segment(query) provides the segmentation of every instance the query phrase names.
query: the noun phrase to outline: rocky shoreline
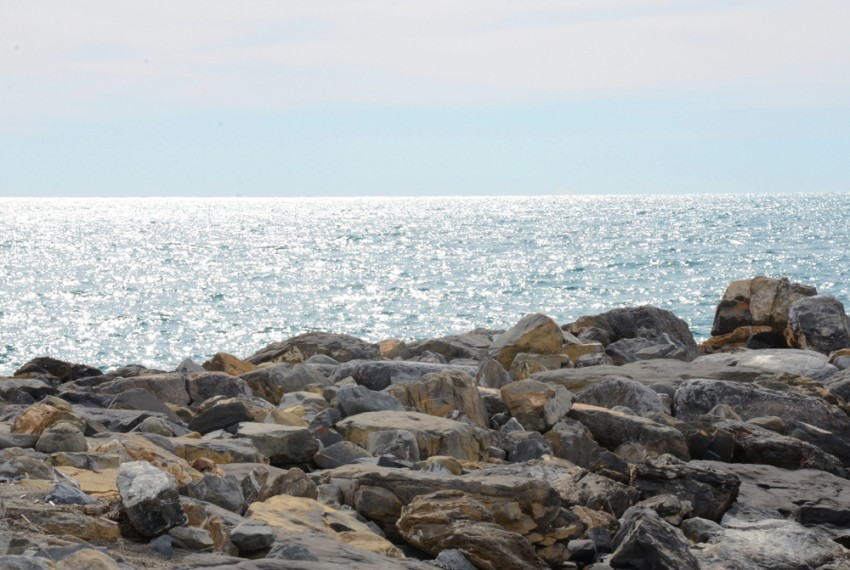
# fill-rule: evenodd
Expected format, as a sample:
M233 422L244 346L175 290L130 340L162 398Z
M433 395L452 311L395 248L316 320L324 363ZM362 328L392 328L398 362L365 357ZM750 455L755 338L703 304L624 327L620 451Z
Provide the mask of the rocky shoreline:
M850 569L850 321L840 301L784 279L757 277L731 283L718 303L711 338L698 346L686 323L669 312L650 306L617 309L562 325L542 314L527 315L507 331L483 330L407 343L393 339L374 344L343 334L309 333L271 344L245 359L220 352L204 364L186 360L171 372L131 364L108 372L43 356L0 379L0 567L14 569L407 569L752 569Z

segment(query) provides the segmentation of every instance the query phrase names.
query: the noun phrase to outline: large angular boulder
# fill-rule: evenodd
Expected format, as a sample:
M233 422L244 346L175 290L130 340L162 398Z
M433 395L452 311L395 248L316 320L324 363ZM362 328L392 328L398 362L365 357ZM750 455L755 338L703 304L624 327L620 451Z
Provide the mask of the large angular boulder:
M244 422L239 424L235 436L250 440L259 451L268 458L270 463L274 465L285 465L307 463L312 461L320 446L319 442L308 428L275 424L252 422Z
M830 569L842 569L850 567L850 557L846 548L831 539L829 534L819 529L807 528L796 522L779 518L765 518L761 511L752 516L745 512L735 514L731 514L724 518L722 532L714 534L708 543L693 551L703 570L725 570L731 568L768 568L780 570L795 570L807 568Z
M242 374L240 378L245 382L255 396L262 398L276 406L280 403L285 394L304 390L308 386L312 384L327 385L331 383L315 366L308 364L296 364L283 363L272 366L264 367Z
M805 395L792 388L781 390L772 390L758 385L710 380L689 380L682 384L676 392L674 401L675 415L678 419L688 421L695 420L721 404L729 406L745 421L753 418L771 416L807 423L841 436L850 436L850 418L839 408L820 398Z
M630 484L640 492L643 499L663 495L673 495L692 504L694 516L712 520L718 522L735 501L739 493L740 481L737 476L726 471L713 469L706 465L683 462L670 455L662 455L633 466Z
M141 388L150 392L162 402L182 406L188 405L191 400L186 388L185 376L182 372L151 375L126 378L120 378L97 385L92 389L96 392L102 394L117 395L127 390L135 388Z
M717 306L711 334L717 336L731 333L740 327L769 326L776 337L782 340L787 323L790 306L799 299L817 294L816 288L798 283L791 283L785 276L778 279L760 276L749 279L741 280L730 283Z
M501 332L487 329L476 329L466 333L429 339L408 343L407 347L414 356L418 356L425 352L440 354L448 360L459 358L479 360L486 355L488 349L492 343L493 336Z
M235 397L252 395L251 390L243 379L223 372L190 373L186 378L187 391L193 403L198 404L208 399L216 396Z
M417 381L428 374L453 370L466 372L471 375L476 375L477 367L406 361L354 361L338 365L329 378L330 383L335 383L350 377L359 385L364 386L375 391L383 390L392 384L409 381Z
M690 543L680 530L665 521L652 508L635 506L628 510L621 521L621 527L614 538L615 550L609 562L612 568L651 568L657 570L700 570L700 565L689 549Z
M99 376L103 373L98 369L90 366L63 361L50 357L38 357L27 362L14 372L14 377L33 377L41 375L45 375L54 378L60 382L68 382L87 377Z
M133 461L122 464L118 472L117 484L121 499L121 503L133 527L144 537L153 537L175 526L185 524L188 519L181 506L176 481L163 471L144 461Z
M317 354L326 355L341 363L353 360L374 360L380 358L380 350L377 344L370 343L350 335L324 332L315 332L302 334L280 342L273 342L245 360L255 365L267 362L299 362ZM295 354L300 354L301 360L296 359Z
M716 369L726 367L727 372L737 368L741 372L754 369L762 369L762 375L766 372L777 373L784 373L807 377L816 380L826 380L838 371L837 367L829 363L828 357L821 353L809 350L773 349L763 349L761 350L744 350L731 353L721 353L704 355L699 357L691 364L697 366ZM691 375L690 378L708 378L728 380L737 378L733 377L711 376L697 376ZM738 377L737 380L744 380L744 377Z
M393 411L403 411L404 407L399 399L388 393L375 391L363 386L345 386L336 391L334 403L343 416L350 416L362 413L388 410Z
M545 432L565 416L570 409L572 402L572 395L562 386L544 383L532 379L528 379L508 384L500 389L500 393L512 416L527 430Z
M240 359L230 354L222 352L218 352L210 360L203 362L202 367L206 370L212 372L222 372L233 376L237 376L250 371L256 368L256 366L246 361Z
M805 526L826 524L845 528L850 527L850 480L823 471L808 469L790 470L763 464L728 463L713 461L691 461L689 466L709 469L737 477L740 481L739 493L736 500L738 504L764 512L773 512L776 518L789 518Z
M840 349L850 347L850 321L841 302L832 296L820 295L799 299L790 306L788 317L788 323L785 333L786 343L792 347L812 350L827 354Z
M642 384L624 377L612 377L593 384L575 395L576 402L608 408L619 406L625 407L630 409L640 416L650 412L665 412L665 407L658 392L653 390Z
M274 411L274 407L264 400L241 397L242 398L215 398L207 401L198 408L198 413L189 423L189 428L202 434L221 429L227 429L241 422L263 422L267 416Z
M622 361L647 360L653 358L673 358L687 361L697 357L697 347L693 336L686 322L668 311L652 306L640 306L615 309L598 315L581 317L566 328L570 333L585 341L599 341ZM623 342L638 338L640 342ZM645 354L637 354L643 350Z
M447 476L425 472L360 465L350 465L321 473L318 478L323 483L332 483L342 489L343 502L377 523L389 534L398 535L397 524L403 506L411 504L416 497L439 491L459 491L483 505L492 515L496 523L511 531L526 535L537 531L544 532L555 520L560 510L561 501L555 489L545 480L524 475L512 475L497 473L471 473L460 476Z
M683 434L677 429L660 424L647 418L622 412L585 404L574 404L568 414L569 417L579 421L588 429L599 444L611 450L616 450L620 445L630 442L639 443L655 454L668 453L685 460L689 459L689 451Z
M473 377L461 370L445 370L440 372L431 373L414 382L403 382L389 386L385 391L394 397L403 405L431 415L445 417L460 413L480 427L489 429L489 420L486 408Z
M436 455L448 455L461 460L476 461L487 458L490 442L489 432L465 423L416 412L395 412L387 411L363 413L346 418L336 424L337 429L343 434L347 440L368 449L369 434L390 430L405 430L411 433L416 439L421 460Z
M519 353L547 354L554 354L559 351L563 343L563 335L557 323L546 315L536 313L525 316L516 324L495 338L488 351L488 355L498 361L506 370L510 369L514 359Z

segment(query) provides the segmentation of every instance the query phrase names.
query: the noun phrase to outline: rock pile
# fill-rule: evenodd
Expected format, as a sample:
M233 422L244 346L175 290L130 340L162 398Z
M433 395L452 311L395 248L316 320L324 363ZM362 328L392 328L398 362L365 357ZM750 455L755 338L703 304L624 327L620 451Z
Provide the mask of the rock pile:
M619 309L560 325L544 314L530 314L506 331L481 330L409 343L393 339L374 344L344 334L312 333L273 343L244 359L220 352L202 365L185 360L172 372L129 365L108 372L43 356L0 380L0 568L196 569L420 569L793 568L850 569L850 323L840 302L787 279L756 278L732 283L718 305L712 338L698 347L684 321L654 306Z

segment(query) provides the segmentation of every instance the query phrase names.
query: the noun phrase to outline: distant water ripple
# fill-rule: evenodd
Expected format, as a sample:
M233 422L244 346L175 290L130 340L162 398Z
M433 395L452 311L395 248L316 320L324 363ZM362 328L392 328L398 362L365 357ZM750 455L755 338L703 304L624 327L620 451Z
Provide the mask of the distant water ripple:
M44 354L106 368L136 362L169 369L187 356L201 361L220 349L244 357L271 341L314 330L340 331L376 341L389 337L412 339L460 332L479 326L504 329L529 312L542 311L562 323L617 307L651 303L684 317L698 337L708 336L716 303L729 281L761 274L784 276L813 285L847 303L850 292L850 206L844 195L801 195L461 198L227 199L0 199L0 265L3 277L0 301L0 373L9 373L28 359Z

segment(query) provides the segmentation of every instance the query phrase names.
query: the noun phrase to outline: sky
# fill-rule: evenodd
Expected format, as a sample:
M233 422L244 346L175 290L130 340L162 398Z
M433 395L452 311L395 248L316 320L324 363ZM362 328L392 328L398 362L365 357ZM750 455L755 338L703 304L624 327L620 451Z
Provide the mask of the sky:
M847 0L460 0L254 0L106 1L0 0L0 196L350 196L805 192L850 191L850 5Z

